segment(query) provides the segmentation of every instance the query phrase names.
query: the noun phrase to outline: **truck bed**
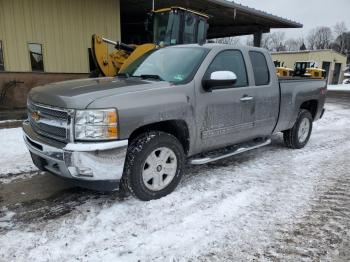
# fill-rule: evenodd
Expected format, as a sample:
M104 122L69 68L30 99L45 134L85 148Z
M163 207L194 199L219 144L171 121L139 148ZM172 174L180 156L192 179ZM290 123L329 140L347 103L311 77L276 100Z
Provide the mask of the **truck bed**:
M298 111L294 108L300 108L302 104L302 101L309 100L314 101L320 105L315 113L314 118L316 121L322 113L324 101L325 101L325 93L327 86L327 79L307 79L300 77L291 77L285 78L279 78L280 97L281 95L280 103L280 107L279 120L275 129L276 132L287 130L291 128L297 117Z

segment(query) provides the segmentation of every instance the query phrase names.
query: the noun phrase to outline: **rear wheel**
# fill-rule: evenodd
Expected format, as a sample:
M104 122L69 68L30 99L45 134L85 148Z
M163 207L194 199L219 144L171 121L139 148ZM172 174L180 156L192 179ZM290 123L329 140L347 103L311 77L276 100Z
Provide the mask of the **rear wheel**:
M125 189L141 200L147 201L153 199L158 199L171 193L179 183L183 173L185 159L182 144L173 136L163 132L150 132L141 135L133 140L129 147L125 167L122 184L125 191Z
M312 132L313 120L311 113L308 110L302 109L299 113L297 120L293 127L290 130L284 131L284 141L286 146L295 149L300 149L305 147L309 140Z

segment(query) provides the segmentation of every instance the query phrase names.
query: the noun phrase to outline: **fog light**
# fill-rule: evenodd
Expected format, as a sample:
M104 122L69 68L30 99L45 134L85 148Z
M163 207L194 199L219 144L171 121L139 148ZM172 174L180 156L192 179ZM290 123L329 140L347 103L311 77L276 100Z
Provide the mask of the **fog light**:
M93 177L93 172L91 168L83 167L68 167L69 172L70 172L73 177Z
M93 177L93 172L91 168L83 167L79 167L78 169L77 167L78 175L80 176L89 177Z

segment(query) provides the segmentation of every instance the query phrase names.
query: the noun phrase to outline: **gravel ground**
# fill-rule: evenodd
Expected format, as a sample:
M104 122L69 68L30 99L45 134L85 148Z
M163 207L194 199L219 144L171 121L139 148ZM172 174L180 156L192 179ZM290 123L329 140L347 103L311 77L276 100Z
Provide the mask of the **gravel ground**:
M32 171L0 179L0 261L111 261L300 261L350 261L350 255L350 120L350 99L344 97L337 99L332 98L327 105L327 113L322 121L316 123L310 144L304 150L291 150L284 147L280 135L274 136L272 145L221 161L203 166L188 167L184 179L174 193L162 199L145 203L129 197L123 198L119 193L103 194L76 188L57 178L35 171L25 162L24 170ZM23 170L18 163L15 170ZM19 145L17 151L23 154Z

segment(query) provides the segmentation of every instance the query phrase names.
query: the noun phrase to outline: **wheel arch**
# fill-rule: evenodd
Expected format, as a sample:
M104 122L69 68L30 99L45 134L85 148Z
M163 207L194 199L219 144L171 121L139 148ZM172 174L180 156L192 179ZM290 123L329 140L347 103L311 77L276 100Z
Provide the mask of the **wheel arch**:
M190 149L190 136L189 129L187 123L183 120L167 120L163 121L149 124L139 127L135 130L133 131L129 137L130 142L131 141L141 134L144 133L152 131L160 131L171 134L179 140L183 147L185 154L189 154L188 153Z
M314 100L309 100L305 101L301 104L300 109L304 109L309 111L311 113L313 120L315 120L317 112L318 112L318 100L312 99Z

